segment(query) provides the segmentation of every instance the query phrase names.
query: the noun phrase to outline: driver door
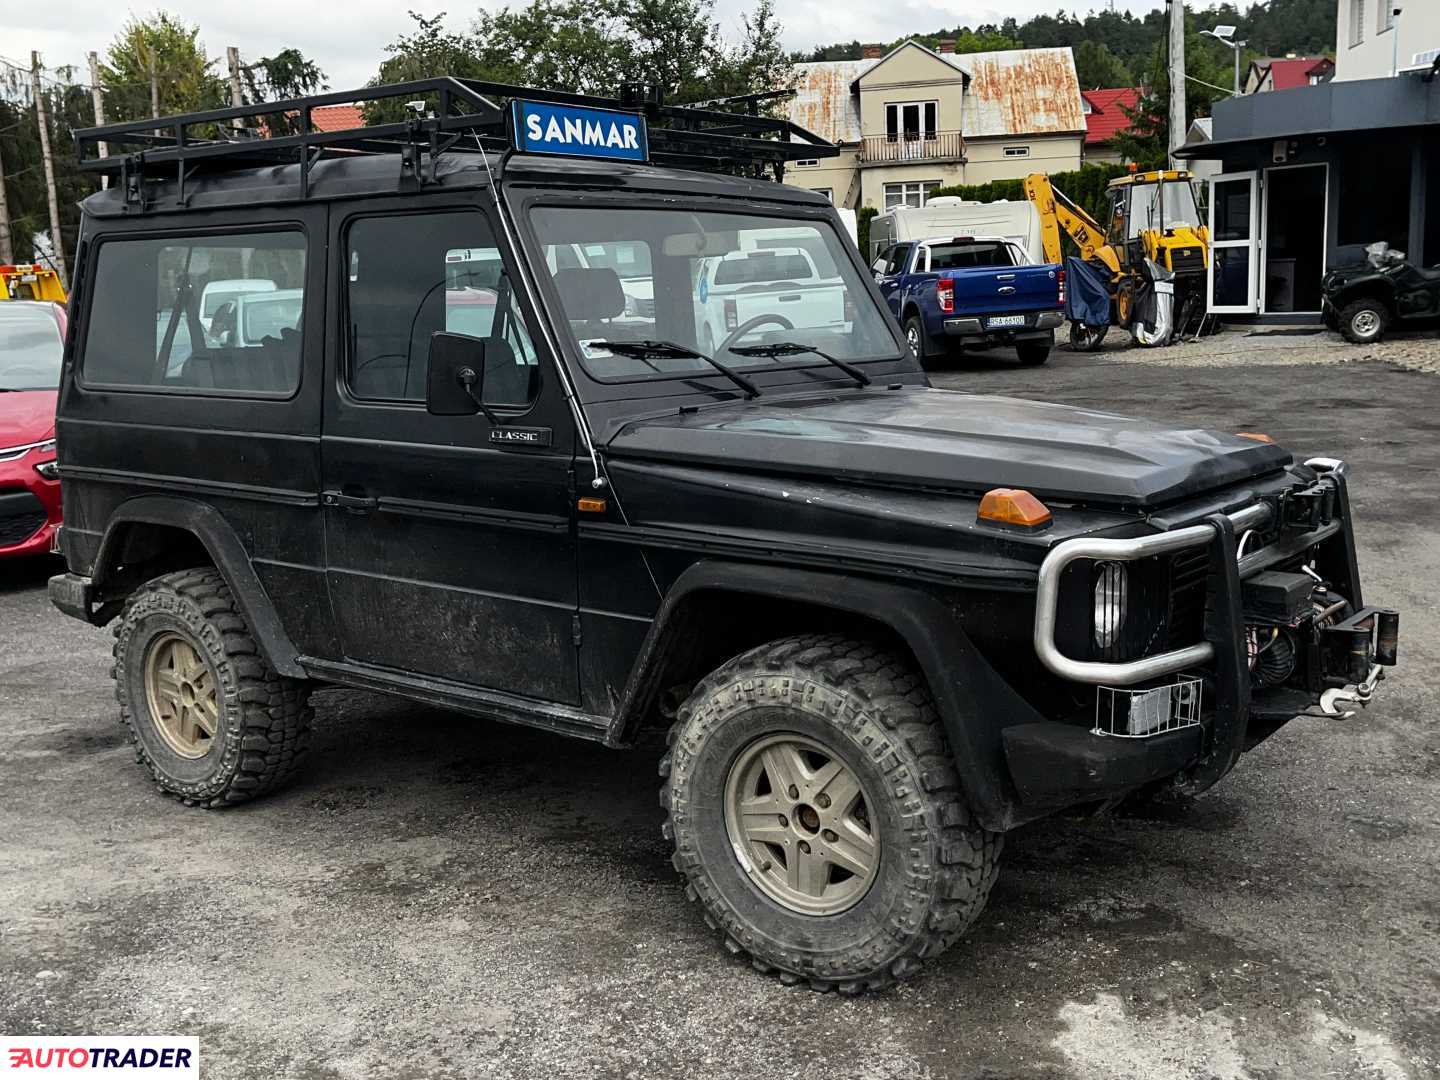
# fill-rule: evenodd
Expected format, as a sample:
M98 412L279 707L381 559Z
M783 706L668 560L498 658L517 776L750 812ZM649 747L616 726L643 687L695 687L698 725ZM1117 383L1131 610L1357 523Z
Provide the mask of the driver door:
M574 428L549 356L530 331L534 316L516 295L512 263L487 212L476 207L436 205L417 211L411 198L378 213L372 200L363 212L332 217L332 286L338 301L339 333L332 334L322 448L326 567L331 606L345 663L561 703L578 703L576 557L571 516ZM493 428L484 415L431 417L424 402L430 336L443 329L505 345L488 348L482 395L499 423ZM537 442L496 442L494 431L520 427L544 433Z

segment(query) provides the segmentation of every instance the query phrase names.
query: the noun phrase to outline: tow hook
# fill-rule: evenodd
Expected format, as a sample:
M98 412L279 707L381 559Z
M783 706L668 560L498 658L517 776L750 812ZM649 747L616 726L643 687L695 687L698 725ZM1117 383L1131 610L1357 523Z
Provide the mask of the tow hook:
M1382 666L1372 665L1365 680L1351 689L1332 688L1323 692L1319 704L1319 709L1323 715L1340 719L1347 719L1356 715L1356 710L1341 708L1342 704L1357 704L1362 708L1368 705L1378 683L1384 676Z

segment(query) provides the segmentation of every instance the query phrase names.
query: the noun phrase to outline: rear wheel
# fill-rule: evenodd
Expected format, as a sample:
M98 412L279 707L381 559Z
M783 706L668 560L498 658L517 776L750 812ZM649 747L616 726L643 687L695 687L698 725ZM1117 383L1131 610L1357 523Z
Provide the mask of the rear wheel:
M687 880L687 891L731 952L748 954L757 970L778 974L782 981L850 993L886 988L956 941L981 911L996 875L1002 837L978 826L965 803L939 718L921 677L908 663L876 646L830 634L781 639L736 658L705 679L680 709L661 768L665 835L675 843L674 864Z
M1339 330L1348 341L1358 344L1368 344L1376 342L1382 338L1389 321L1389 312L1383 303L1375 300L1360 300L1346 306L1339 314Z
M1047 361L1051 351L1051 345L1043 342L1023 342L1017 344L1016 348L1019 361L1024 366L1037 366L1042 365Z
M244 801L274 789L290 776L306 750L311 714L306 683L278 675L263 657L222 576L212 568L176 572L148 582L129 598L116 629L113 669L122 722L128 727L139 763L144 764L161 790L190 805L216 807Z

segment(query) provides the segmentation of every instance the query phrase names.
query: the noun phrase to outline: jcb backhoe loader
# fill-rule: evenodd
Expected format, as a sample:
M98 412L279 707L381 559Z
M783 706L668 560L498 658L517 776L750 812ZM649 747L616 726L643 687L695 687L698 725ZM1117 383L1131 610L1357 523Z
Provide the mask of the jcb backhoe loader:
M1135 325L1137 296L1145 281L1143 263L1148 259L1174 274L1175 328L1181 332L1203 311L1205 303L1205 278L1209 265L1209 230L1202 224L1190 174L1185 171L1166 170L1131 174L1110 181L1108 221L1103 225L1053 186L1047 174L1031 174L1024 182L1025 193L1040 215L1046 261L1062 263L1061 229L1072 238L1082 259L1104 267L1110 276L1111 314L1112 323L1130 331Z

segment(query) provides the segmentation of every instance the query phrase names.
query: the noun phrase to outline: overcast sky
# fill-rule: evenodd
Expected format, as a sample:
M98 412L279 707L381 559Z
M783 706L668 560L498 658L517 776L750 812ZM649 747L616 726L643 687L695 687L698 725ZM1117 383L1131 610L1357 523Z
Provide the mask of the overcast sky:
M475 8L466 3L406 3L393 0L346 0L342 3L308 3L283 0L249 0L239 3L170 0L156 5L200 25L202 41L210 55L223 59L226 46L236 45L247 58L267 55L286 46L297 47L326 71L335 90L361 85L375 73L384 46L412 25L405 11L412 7L428 15L440 10L449 11L447 22L455 29L467 28ZM959 5L933 0L777 0L788 47L803 48L841 40L889 41L909 31L923 33L944 26L999 23L1007 14L1021 20L1040 12L1052 13L1061 7L1079 13L1105 5L1103 0L984 0ZM133 11L146 14L150 6L129 8L109 0L67 0L61 3L8 3L0 17L0 56L28 65L30 49L39 49L47 68L68 63L83 66L89 50L102 52ZM739 14L751 5L747 0L716 0L722 31L733 38L739 31ZM1115 0L1115 7L1141 13L1161 6L1160 0Z

